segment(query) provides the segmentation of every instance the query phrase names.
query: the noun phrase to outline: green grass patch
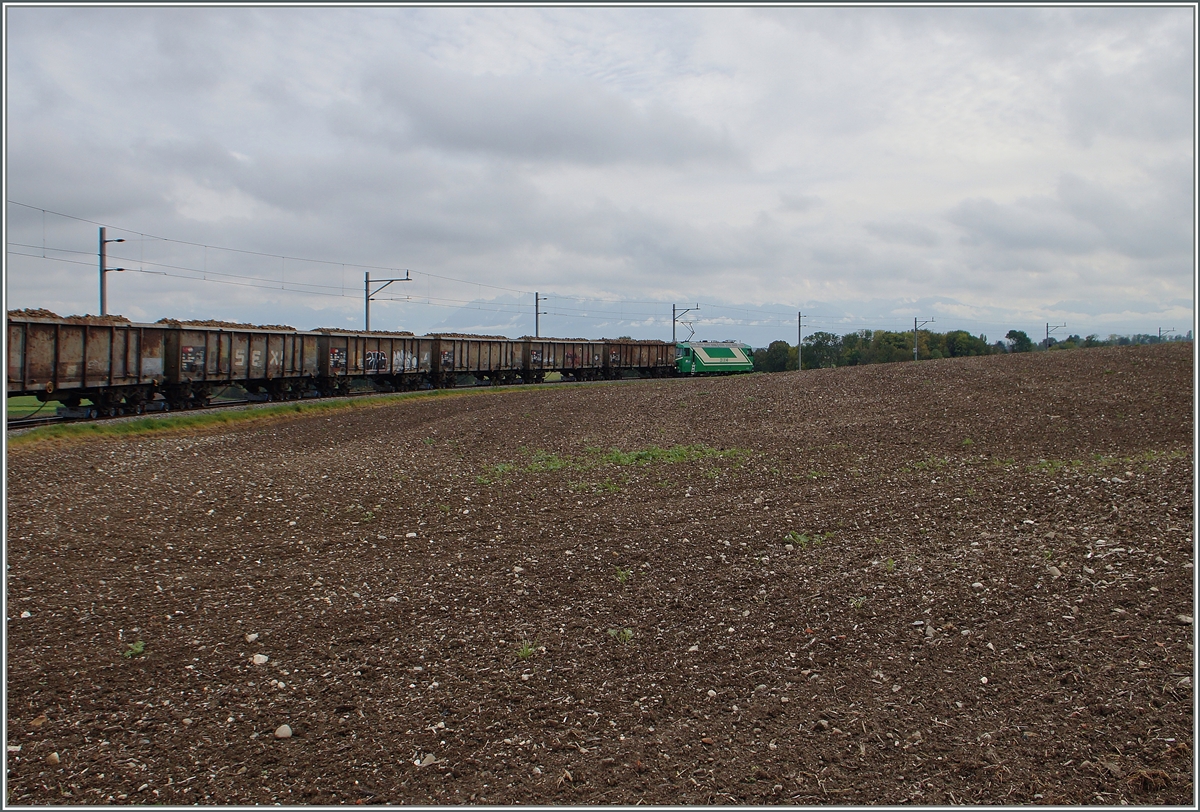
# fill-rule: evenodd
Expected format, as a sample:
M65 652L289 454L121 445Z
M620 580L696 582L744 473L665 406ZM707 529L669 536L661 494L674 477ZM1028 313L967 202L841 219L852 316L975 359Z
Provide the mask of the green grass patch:
M1069 468L1080 473L1103 473L1110 469L1147 471L1164 461L1186 459L1191 455L1188 450L1177 449L1168 451L1149 450L1141 454L1121 457L1096 453L1086 460L1075 459L1071 460L1041 459L1036 463L1025 466L1026 471L1053 475L1063 468Z
M7 414L9 419L15 419L27 417L35 413L40 417L55 415L59 404L55 402L41 402L34 396L7 397Z
M783 539L801 550L806 550L810 545L815 547L820 545L826 540L834 534L832 532L818 533L799 533L795 531L790 531Z
M916 470L928 470L941 468L950 464L950 457L945 457L941 458L937 457L930 457L928 459L912 463L911 467Z
M569 458L565 458L553 453L538 449L532 452L531 462L523 469L530 472L550 472L575 467L573 462Z

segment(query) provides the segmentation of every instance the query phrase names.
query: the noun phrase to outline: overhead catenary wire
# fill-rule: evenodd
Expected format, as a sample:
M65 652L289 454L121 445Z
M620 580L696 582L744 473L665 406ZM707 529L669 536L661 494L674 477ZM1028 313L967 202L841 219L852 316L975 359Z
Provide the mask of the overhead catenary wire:
M368 270L379 270L397 273L403 271L452 282L475 285L492 289L528 295L533 292L519 289L455 278L429 272L400 267L381 266L335 260L328 260L291 256L267 252L225 247L155 235L106 223L79 217L12 200L6 200L7 203L85 223L103 227L159 241L205 249L217 250L267 258L331 265L339 265Z
M406 268L310 258L221 246L160 236L76 216L9 199L10 204L41 213L42 236L41 245L9 241L8 247L34 249L38 254L7 250L7 254L91 267L94 262L81 262L48 255L57 252L91 257L95 252L48 246L46 214L99 226L141 237L127 241L139 243L139 259L113 255L114 260L136 263L142 267L125 271L159 275L182 280L200 281L339 298L358 298L345 290L344 274L347 267L416 274L426 279L427 296L381 297L377 300L517 315L527 311L528 303L481 300L483 288L523 296L533 296L531 291ZM669 323L664 313L625 309L631 307L669 307L671 301L631 300L601 296L551 295L548 315L638 325ZM795 321L791 312L747 308L733 305L698 302L710 312L695 319L695 323L709 327L724 325L764 327L787 326ZM208 254L210 250L280 260L279 280L257 276L211 270ZM844 333L878 329L881 323L908 321L906 316L873 316L868 320L849 314L841 316L813 314L807 326L814 332L833 331ZM202 268L145 260L145 243L155 241L197 248L203 251ZM288 263L331 265L341 269L340 285L286 279ZM433 295L431 280L474 286L480 293L474 300ZM996 321L959 317L958 321L986 328L1010 326L1014 320ZM621 313L596 312L588 303L622 306ZM585 306L570 306L567 301Z
M280 283L265 278L226 274L209 270L206 277L135 268L123 272L165 276L176 279L339 298L358 299L358 294L345 293L341 286L292 281L285 284L295 287L280 287ZM448 309L462 309L512 315L522 315L529 306L525 303L468 300L428 295L424 297L379 297L376 301L419 304ZM671 319L665 313L635 312L593 314L582 310L558 308L548 311L548 315L634 325L668 325ZM741 319L726 317L701 317L694 320L696 324L708 327L721 326L770 326L791 324L791 320L763 319ZM810 327L836 328L853 332L865 329L875 329L879 319L869 322L858 320L847 322L834 317L815 318ZM9 250L8 254L93 268L95 263ZM146 263L153 267L204 273L199 269L156 263ZM963 319L972 323L990 326L1003 326L1008 323ZM47 250L87 255L92 252L47 248ZM745 309L711 305L740 312L754 313ZM8 243L13 246L41 248L18 243ZM587 301L579 297L563 297L578 301ZM332 293L312 288L328 288ZM224 276L229 278L218 279L214 276Z

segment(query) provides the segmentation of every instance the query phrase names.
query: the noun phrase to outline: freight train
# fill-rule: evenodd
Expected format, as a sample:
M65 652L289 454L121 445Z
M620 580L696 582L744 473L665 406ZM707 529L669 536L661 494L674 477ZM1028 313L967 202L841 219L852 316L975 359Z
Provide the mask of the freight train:
M6 389L7 396L35 396L42 402L59 401L64 415L94 417L207 406L215 391L236 385L259 400L284 400L345 394L357 383L385 392L429 388L451 388L463 380L495 384L542 383L551 372L578 382L634 376L654 377L751 371L750 347L735 342L674 344L652 340L593 340L439 334L420 336L403 332L358 332L335 329L301 331L278 325L257 326L213 321L180 321L165 319L152 324L131 322L121 317L61 316L42 310L7 313L8 359Z

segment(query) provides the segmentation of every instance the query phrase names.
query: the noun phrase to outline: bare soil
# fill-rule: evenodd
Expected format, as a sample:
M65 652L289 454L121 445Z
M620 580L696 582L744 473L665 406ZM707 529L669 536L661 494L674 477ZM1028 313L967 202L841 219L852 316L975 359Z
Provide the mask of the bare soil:
M1193 804L1193 359L1189 343L717 378L538 387L429 399L182 434L16 447L8 452L6 800L9 804L188 803L953 804Z

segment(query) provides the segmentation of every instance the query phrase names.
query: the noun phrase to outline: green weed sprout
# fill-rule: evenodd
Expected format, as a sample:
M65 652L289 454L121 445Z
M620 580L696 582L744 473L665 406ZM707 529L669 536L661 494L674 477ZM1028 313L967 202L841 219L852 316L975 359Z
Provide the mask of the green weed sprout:
M609 628L607 633L622 645L628 644L634 636L634 631L630 628Z

